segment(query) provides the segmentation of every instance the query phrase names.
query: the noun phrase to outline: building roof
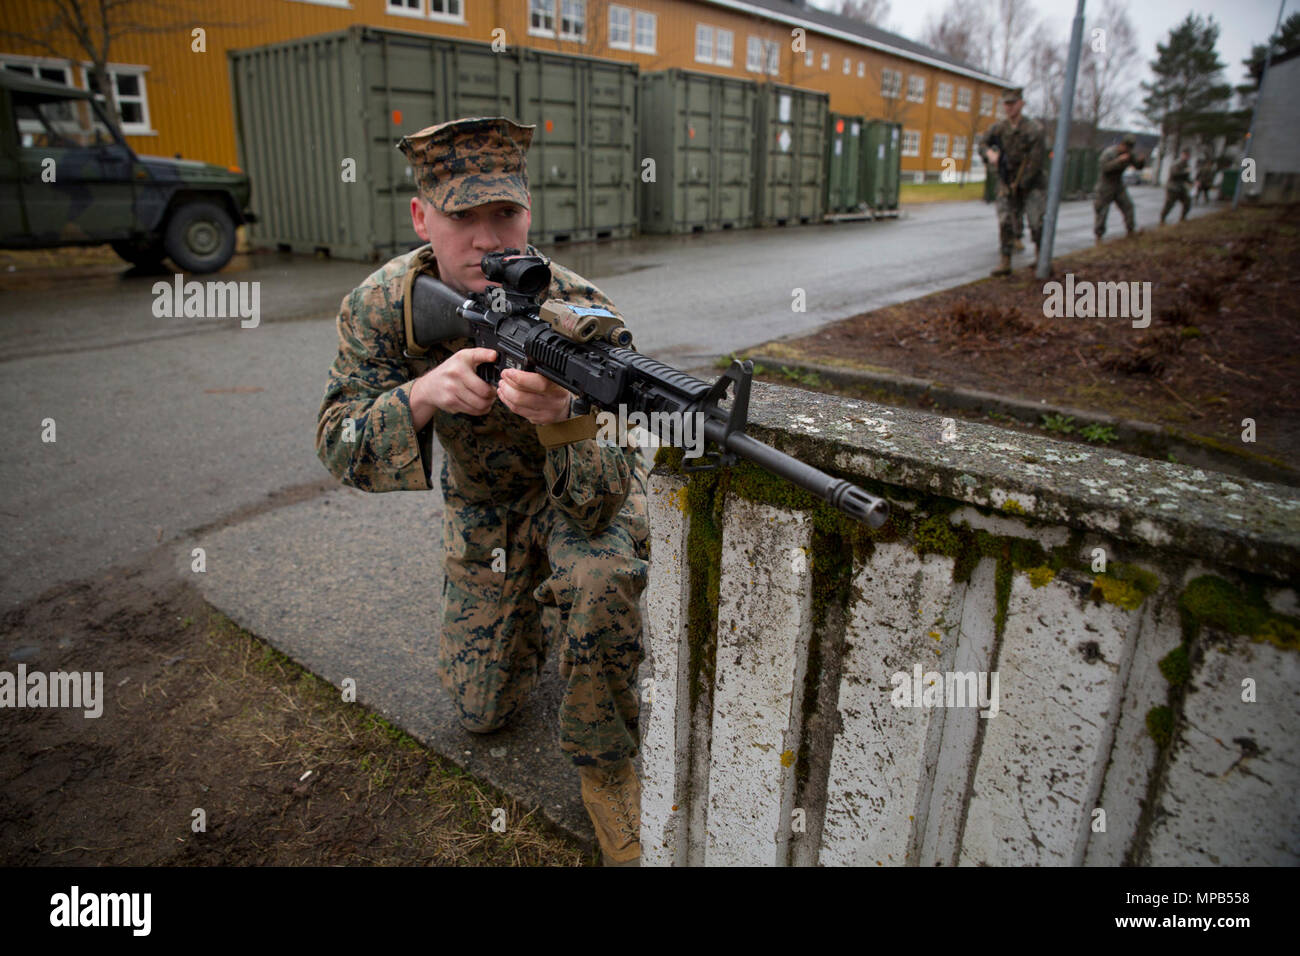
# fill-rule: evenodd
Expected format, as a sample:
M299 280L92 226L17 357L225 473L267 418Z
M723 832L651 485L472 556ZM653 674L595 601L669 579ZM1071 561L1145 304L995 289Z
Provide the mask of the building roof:
M813 30L928 65L935 66L1003 88L1016 87L1015 83L988 73L927 46L869 24L808 5L806 0L702 0L711 5L761 16Z

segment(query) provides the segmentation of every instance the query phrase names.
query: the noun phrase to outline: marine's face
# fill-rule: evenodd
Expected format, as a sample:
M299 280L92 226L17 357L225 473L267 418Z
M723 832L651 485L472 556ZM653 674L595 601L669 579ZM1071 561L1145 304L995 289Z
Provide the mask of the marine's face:
M524 249L531 221L530 211L517 204L506 201L493 202L455 213L441 213L420 197L413 197L411 209L413 226L417 235L430 243L437 260L439 275L444 283L460 293L483 292L489 284L481 269L480 261L485 254L512 248Z
M1019 119L1023 106L1023 99L1017 99L1016 101L1004 102L1003 106L1008 119L1014 122Z

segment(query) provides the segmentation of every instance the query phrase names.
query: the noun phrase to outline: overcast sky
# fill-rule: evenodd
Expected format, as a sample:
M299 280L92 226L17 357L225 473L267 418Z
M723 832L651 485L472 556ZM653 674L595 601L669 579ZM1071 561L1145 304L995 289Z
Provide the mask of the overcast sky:
M1248 56L1253 43L1262 43L1273 30L1278 14L1279 0L1129 0L1129 15L1137 29L1139 46L1145 63L1155 58L1157 41L1165 41L1169 31L1191 12L1204 16L1212 15L1220 28L1218 46L1219 58L1226 64L1225 79L1235 86L1243 81L1244 69L1239 63ZM926 20L947 6L947 0L892 0L890 15L882 27L919 41ZM1029 0L1041 16L1049 22L1060 39L1065 40L1069 35L1077 0ZM839 9L839 0L810 0L814 5L827 9ZM1300 8L1300 0L1286 0L1285 17ZM1088 0L1085 11L1085 23L1089 11L1100 8L1101 0ZM967 0L991 7L996 0Z

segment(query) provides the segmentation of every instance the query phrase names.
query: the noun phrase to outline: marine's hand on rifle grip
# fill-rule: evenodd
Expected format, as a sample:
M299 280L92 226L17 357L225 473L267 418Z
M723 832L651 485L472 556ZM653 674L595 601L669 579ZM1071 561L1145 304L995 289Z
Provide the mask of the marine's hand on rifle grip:
M535 425L552 424L569 419L571 393L538 373L504 368L497 394L509 409Z
M497 396L496 390L476 375L476 369L481 363L495 361L498 355L495 350L483 348L468 348L457 351L449 358L416 380L411 392L411 409L413 422L418 431L431 419L435 410L474 415L484 415L489 411Z

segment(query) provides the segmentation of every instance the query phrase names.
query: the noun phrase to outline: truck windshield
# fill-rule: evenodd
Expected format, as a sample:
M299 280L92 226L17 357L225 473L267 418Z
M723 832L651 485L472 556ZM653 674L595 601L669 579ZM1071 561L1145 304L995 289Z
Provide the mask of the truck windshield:
M118 141L91 102L84 99L59 99L15 92L14 103L22 147L70 148L115 145Z

